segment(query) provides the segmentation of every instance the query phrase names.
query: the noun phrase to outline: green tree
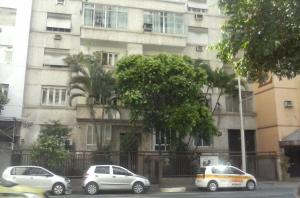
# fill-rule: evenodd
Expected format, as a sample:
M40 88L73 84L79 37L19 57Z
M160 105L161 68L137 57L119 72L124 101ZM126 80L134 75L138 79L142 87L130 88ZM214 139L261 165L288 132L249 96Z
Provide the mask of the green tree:
M68 159L68 152L66 149L66 141L69 136L70 129L61 124L59 121L50 121L49 123L45 123L41 128L39 136L37 140L33 145L32 150L32 159L34 163L43 166L47 167L53 170L57 169L56 164Z
M180 140L185 136L193 131L204 118L209 122L207 126L212 126L210 132L217 131L213 124L213 120L211 112L205 104L205 101L201 100L203 96L202 87L206 83L207 77L205 71L194 66L190 58L174 55L161 54L157 55L151 56L134 55L126 57L120 60L117 65L117 72L118 92L123 103L126 107L130 109L131 121L135 123L142 118L145 128L149 131L154 130L159 136L166 129L171 130L173 138L178 131Z
M266 76L270 73L274 74L280 77L294 78L300 71L300 0L294 0L220 0L219 5L223 12L229 17L223 27L224 35L223 40L217 45L218 55L223 62L233 64L236 70L242 75L254 80L264 80Z
M97 123L95 119L95 105L101 105L103 109L102 113L109 108L110 106L108 105L112 96L112 93L115 89L115 81L113 77L112 72L106 71L102 63L102 52L95 52L91 55L86 55L81 53L67 57L65 61L70 67L72 71L72 75L69 84L69 92L70 96L69 100L71 105L74 98L80 97L84 97L86 100L86 104L89 106L91 119L95 130L97 129ZM101 143L101 136L97 132L95 133L97 141L96 140L98 150L102 148Z
M5 105L9 102L9 100L0 90L0 115L2 111L3 110Z

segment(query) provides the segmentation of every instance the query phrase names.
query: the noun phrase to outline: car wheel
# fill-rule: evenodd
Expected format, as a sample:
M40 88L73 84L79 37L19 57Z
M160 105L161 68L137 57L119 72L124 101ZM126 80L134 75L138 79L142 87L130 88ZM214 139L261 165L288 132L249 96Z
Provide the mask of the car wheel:
M52 193L55 195L63 195L65 191L65 186L63 184L59 183L55 183L52 188Z
M255 182L251 180L249 181L248 181L246 185L246 189L250 191L255 190L256 186Z
M208 191L213 192L214 192L218 190L218 186L217 182L214 181L210 181L207 186Z
M140 182L136 182L136 184L135 182L132 188L133 192L136 194L141 194L145 192L144 184Z
M98 194L97 193L99 189L98 186L95 182L91 182L89 183L85 186L85 190L87 194L92 195Z

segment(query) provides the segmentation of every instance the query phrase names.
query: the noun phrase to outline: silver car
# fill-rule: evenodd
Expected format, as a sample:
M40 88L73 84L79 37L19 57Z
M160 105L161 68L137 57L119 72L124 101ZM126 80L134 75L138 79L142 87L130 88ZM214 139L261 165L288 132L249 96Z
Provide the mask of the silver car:
M43 189L47 191L52 191L53 194L58 195L67 194L71 194L72 190L71 186L70 179L57 175L46 169L42 167L36 166L12 166L5 169L2 175L2 178L15 183Z
M135 174L128 170L122 167L114 165L95 165L90 167L84 175L83 178L82 186L86 192L88 194L92 195L96 194L100 190L132 190L134 193L139 194L146 192L150 187L150 181L145 177Z

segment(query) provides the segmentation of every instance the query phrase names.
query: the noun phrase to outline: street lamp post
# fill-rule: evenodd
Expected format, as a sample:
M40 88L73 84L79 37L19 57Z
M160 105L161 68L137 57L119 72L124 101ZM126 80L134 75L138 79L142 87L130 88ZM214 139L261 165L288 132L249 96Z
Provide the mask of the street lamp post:
M246 160L245 143L245 135L244 128L243 115L242 102L241 85L241 79L239 75L238 78L238 82L239 98L239 106L240 120L241 128L240 126L241 140L241 146L242 162L242 170L246 172Z

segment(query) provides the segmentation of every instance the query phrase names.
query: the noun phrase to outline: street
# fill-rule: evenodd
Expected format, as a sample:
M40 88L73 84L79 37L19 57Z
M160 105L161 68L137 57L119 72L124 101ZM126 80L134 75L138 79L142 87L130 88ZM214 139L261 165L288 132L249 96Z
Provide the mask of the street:
M275 198L294 198L296 194L296 186L284 186L280 187L276 186L271 186L269 187L259 188L255 191L230 190L225 190L217 192L208 192L200 190L194 189L188 190L187 192L173 193L163 193L159 192L151 191L145 194L139 195L132 194L127 192L128 193L118 192L103 192L97 195L91 196L92 195L87 195L82 192L76 192L71 195L60 196L60 198L73 198L86 197L91 198L100 197L129 198L133 197L142 198L170 197L179 197L186 198L184 197L194 198L198 197L205 198L241 198L239 197L246 198L255 198L253 197L262 198L270 197Z

